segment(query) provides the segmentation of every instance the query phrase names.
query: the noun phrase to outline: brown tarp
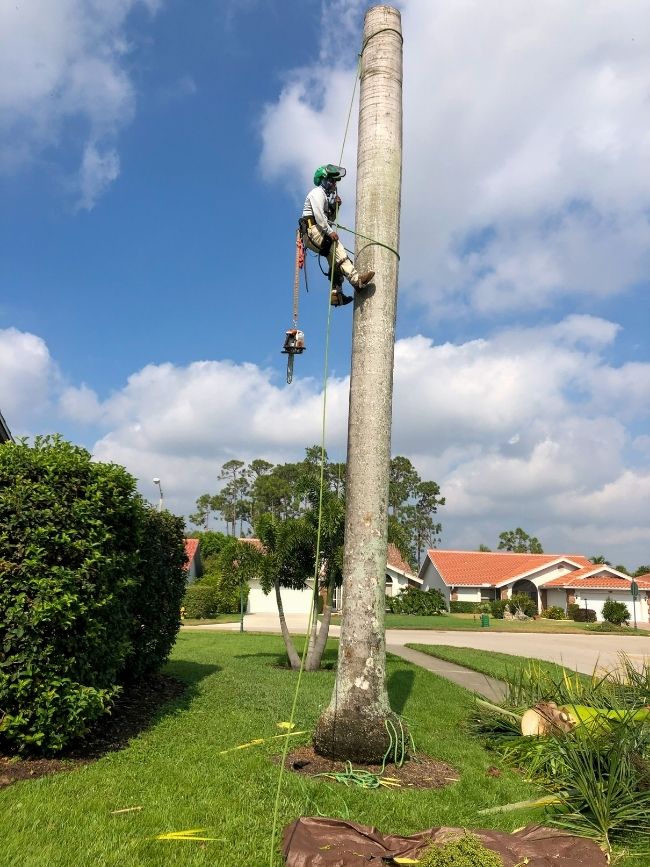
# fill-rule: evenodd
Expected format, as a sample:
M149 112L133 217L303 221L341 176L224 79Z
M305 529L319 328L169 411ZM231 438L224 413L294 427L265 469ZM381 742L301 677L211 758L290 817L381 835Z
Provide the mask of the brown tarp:
M432 842L442 844L463 835L464 829L446 827L431 828L409 837L383 835L374 828L336 819L303 817L285 827L283 839L283 854L286 860L286 867L357 867L369 863L378 867L393 864L392 857L418 858ZM499 854L505 867L514 867L523 863L531 867L607 867L607 858L595 842L536 825L511 833L489 830L471 830L486 846Z

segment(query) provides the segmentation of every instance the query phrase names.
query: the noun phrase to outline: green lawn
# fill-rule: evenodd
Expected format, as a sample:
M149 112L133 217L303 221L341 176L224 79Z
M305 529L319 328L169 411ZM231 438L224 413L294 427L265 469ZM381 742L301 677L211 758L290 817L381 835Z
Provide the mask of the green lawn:
M214 617L201 619L191 618L187 618L182 621L182 625L194 626L195 625L206 625L220 623L228 623L237 622L241 619L239 614L219 614Z
M574 672L555 663L498 652L478 650L470 648L419 644L412 643L406 646L422 652L434 657L456 663L465 667L501 680L505 679L506 675L529 663L533 663L553 676L560 675L567 669L572 675Z
M516 632L539 633L582 633L595 631L602 633L609 630L603 629L594 630L592 624L578 623L569 620L561 621L542 619L525 621L501 620L490 617L490 627L480 627L480 617L469 614L453 614L433 616L402 615L386 613L385 624L387 629L418 629L452 631L463 630ZM611 632L617 634L649 636L650 632L642 630L611 628ZM340 616L331 618L333 623L340 623Z
M253 739L279 733L275 723L288 718L297 674L276 666L284 651L280 637L191 632L180 634L168 672L190 684L189 692L161 713L157 723L123 750L77 770L14 785L0 791L0 863L5 867L65 867L69 865L136 865L238 865L250 867L267 864L278 767L270 758L280 752L279 741L219 756L219 751ZM382 831L410 833L434 825L481 826L487 822L476 810L533 796L535 790L519 776L507 770L498 779L485 774L498 759L462 730L472 699L467 691L403 661L391 657L388 662L388 684L393 706L410 720L417 748L458 768L461 780L444 790L358 790L286 774L282 791L279 827L298 816L320 813L377 825ZM310 729L331 693L333 674L329 671L304 674L296 722L300 728ZM157 834L200 827L221 841L211 843L156 841ZM517 813L490 816L489 825L511 830L539 817L539 813ZM111 816L112 810L141 805L140 811Z

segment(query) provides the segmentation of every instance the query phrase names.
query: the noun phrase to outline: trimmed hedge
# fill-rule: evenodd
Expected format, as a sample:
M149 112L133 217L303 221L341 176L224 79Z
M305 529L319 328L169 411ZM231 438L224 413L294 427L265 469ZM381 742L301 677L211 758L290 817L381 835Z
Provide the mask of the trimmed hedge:
M450 601L450 613L474 613L478 610L480 603L464 601Z
M187 587L182 603L185 610L184 614L185 618L196 619L203 619L213 617L217 612L216 591L210 584L194 583Z
M134 680L158 670L167 659L175 642L180 624L180 604L186 588L187 574L185 570L187 559L184 541L184 520L166 511L160 512L146 506L140 515L138 580L132 588L130 604L131 626L131 648L124 664L124 679Z
M576 622L580 622L593 623L597 622L597 616L595 610L589 609L580 608L574 612L572 619Z
M120 466L92 462L89 452L55 437L37 437L33 445L6 443L0 447L0 709L0 750L55 753L73 739L86 733L97 718L110 709L121 679L156 668L166 657L178 627L183 567L185 560L181 521L152 511L136 492L135 480Z
M541 616L548 619L557 620L565 620L565 614L564 609L559 606L552 606L548 608L543 610Z
M489 603L491 615L496 619L504 619L504 613L508 603L508 600L500 599L498 600L494 600Z
M396 596L387 598L387 607L390 612L397 614L420 615L430 616L446 613L446 604L442 593L436 589L424 591L416 587L408 586Z

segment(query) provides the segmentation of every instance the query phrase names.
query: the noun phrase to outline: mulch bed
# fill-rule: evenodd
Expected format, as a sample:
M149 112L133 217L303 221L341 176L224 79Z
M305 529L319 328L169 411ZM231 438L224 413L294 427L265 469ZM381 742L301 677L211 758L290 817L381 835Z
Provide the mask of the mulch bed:
M402 788L415 788L420 789L443 788L460 779L457 771L447 764L424 755L418 754L417 759L405 762L401 767L388 763L383 771L384 776L399 779ZM317 755L312 746L302 746L287 754L285 767L293 772L308 776L321 773L339 772L345 770L345 763L333 761ZM360 765L354 767L374 773L381 774L381 765ZM335 782L326 777L319 778L329 783Z
M101 719L93 730L82 740L76 741L54 758L19 758L0 755L0 789L20 780L33 779L54 773L70 770L98 759L110 752L122 749L135 737L148 727L161 707L184 693L187 684L165 675L154 675L144 681L127 686L115 702L111 714Z

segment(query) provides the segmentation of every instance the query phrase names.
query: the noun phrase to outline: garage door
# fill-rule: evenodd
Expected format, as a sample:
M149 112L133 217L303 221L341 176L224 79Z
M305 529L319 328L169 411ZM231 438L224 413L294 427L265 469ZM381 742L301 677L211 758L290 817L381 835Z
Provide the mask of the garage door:
M311 589L300 591L289 589L282 589L281 592L284 610L285 614L297 614L308 613L312 598L312 593ZM248 598L247 613L277 613L277 608L275 591L265 595L259 586L254 586L252 582Z
M608 598L625 603L630 613L630 619L633 620L633 605L630 593L615 592L609 593L605 591L589 591L586 595L586 607L595 611L598 621L603 621L602 610L604 605ZM647 605L644 599L638 598L636 605L636 616L638 622L646 622L648 619ZM585 607L585 599L582 599L580 603L581 607Z

